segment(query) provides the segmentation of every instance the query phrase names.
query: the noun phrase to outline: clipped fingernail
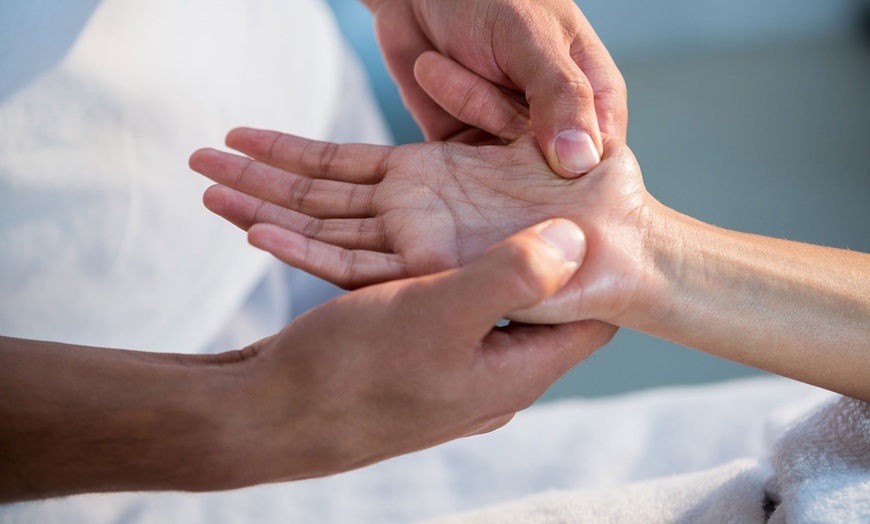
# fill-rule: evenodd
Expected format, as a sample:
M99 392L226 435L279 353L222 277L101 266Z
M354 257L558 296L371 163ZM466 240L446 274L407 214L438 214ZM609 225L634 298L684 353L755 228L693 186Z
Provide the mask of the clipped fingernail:
M600 161L600 156L591 137L587 133L574 130L568 130L560 133L557 137L555 143L555 150L558 161L562 168L572 173L581 174L585 174L594 168Z
M555 219L547 223L539 233L541 237L551 245L566 261L574 263L579 263L584 251L585 238L581 228L569 220L565 219Z

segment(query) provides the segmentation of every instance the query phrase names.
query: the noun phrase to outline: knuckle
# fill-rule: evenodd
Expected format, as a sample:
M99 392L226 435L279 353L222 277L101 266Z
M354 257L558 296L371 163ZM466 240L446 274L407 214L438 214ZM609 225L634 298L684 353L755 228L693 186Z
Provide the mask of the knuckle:
M539 100L553 106L553 109L575 112L578 107L589 107L594 103L595 95L589 81L579 70L575 71L561 69L548 75L547 80L530 86L527 96L527 101L532 108Z
M338 152L339 148L338 144L323 142L310 142L305 145L300 153L300 159L302 164L308 169L314 170L318 173L328 173L333 162Z
M320 152L318 163L319 172L321 173L328 174L332 164L338 153L339 147L336 143L324 143Z
M318 238L324 226L324 221L316 218L310 218L304 226L302 230L303 235L309 238Z
M313 180L309 178L300 176L296 176L295 178L292 178L287 187L287 195L285 200L291 209L302 209L304 203L312 188Z
M466 86L464 90L458 94L458 100L456 116L459 119L465 121L469 119L475 119L479 114L480 110L480 106L478 102L478 91L482 86L482 79L477 78L473 83Z
M343 250L340 260L341 268L341 272L336 279L335 284L344 289L349 289L353 287L356 282L357 273L356 252L351 250Z
M239 171L233 183L230 187L237 188L242 187L252 176L251 171L256 167L256 162L252 159L249 158L245 160L243 167Z
M617 129L607 131L612 133L615 131L622 132L627 125L628 116L627 97L627 93L623 83L622 87L618 86L610 86L603 88L596 93L596 112L600 122L606 122Z
M251 214L244 229L246 230L250 229L253 225L261 223L268 223L268 220L266 206L266 202L261 200Z
M562 71L557 76L551 83L551 92L557 99L570 98L579 98L585 100L590 100L594 98L593 90L589 81L582 74Z

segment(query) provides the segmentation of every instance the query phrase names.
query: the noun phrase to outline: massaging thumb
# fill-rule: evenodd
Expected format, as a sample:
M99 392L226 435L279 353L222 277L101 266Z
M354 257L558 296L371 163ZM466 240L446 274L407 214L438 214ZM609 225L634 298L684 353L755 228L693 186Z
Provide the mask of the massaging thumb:
M581 229L569 219L552 219L521 231L494 245L478 260L452 274L448 283L450 302L441 311L452 311L455 318L457 306L463 310L462 318L466 326L475 326L481 337L500 319L506 317L512 311L526 309L540 303L563 287L571 278L580 266L586 251L586 239Z
M530 101L530 110L531 124L540 147L553 171L564 178L576 178L589 172L601 162L601 137L597 120L594 94L588 81L575 65L571 63L565 66L535 77L528 89L527 96ZM554 83L571 88L553 90ZM578 78L569 80L571 73Z

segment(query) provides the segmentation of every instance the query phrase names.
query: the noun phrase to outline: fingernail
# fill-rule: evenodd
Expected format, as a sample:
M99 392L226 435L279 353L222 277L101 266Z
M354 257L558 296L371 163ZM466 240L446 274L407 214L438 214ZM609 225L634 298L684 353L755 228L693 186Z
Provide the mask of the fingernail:
M587 133L574 130L568 130L560 133L557 137L555 143L555 150L558 161L562 168L572 173L581 174L585 174L594 168L600 161L600 156L591 137Z
M579 263L581 256L584 251L585 238L583 232L577 225L570 221L565 219L556 219L547 223L539 233L541 237L549 244L568 262Z

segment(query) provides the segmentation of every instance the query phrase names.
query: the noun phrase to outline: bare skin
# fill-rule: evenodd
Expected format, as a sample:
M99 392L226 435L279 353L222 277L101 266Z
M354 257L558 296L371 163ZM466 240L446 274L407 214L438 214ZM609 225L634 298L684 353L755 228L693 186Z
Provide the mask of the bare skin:
M430 53L419 58L417 75L427 92L452 114L508 142L505 146L422 144L392 148L317 143L272 132L238 129L228 136L228 144L251 158L204 150L193 155L190 165L219 183L204 195L209 208L249 231L250 241L286 262L348 287L470 262L490 243L545 216L562 216L579 224L586 234L589 253L582 268L560 293L534 310L514 313L514 318L543 322L594 319L647 332L727 359L830 389L863 400L870 400L870 353L866 344L870 330L870 255L735 232L709 226L661 205L645 190L636 160L622 141L606 137L603 161L579 180L563 180L553 175L529 134L520 134L522 126L499 126L517 113L493 115L493 108L510 108L510 103L487 103L504 94L489 88L476 75L446 58ZM466 91L453 89L443 78L466 85Z
M484 79L508 91L530 108L531 119L525 123L533 132L553 171L564 177L574 178L594 167L603 150L602 133L625 139L628 115L625 82L608 52L575 3L570 0L489 0L470 2L463 0L363 0L375 16L375 28L385 61L407 107L417 120L427 140L465 139L478 134L478 130L446 111L427 94L415 75L414 64L423 53L434 51L454 59ZM559 139L563 132L574 138L589 136L589 142Z
M0 503L89 492L145 490L206 491L328 475L499 427L538 397L553 381L608 341L616 329L594 321L551 326L513 326L493 329L493 323L513 309L529 307L558 290L578 268L586 249L581 231L569 221L549 221L511 237L465 268L366 288L343 296L301 316L283 330L244 349L217 355L188 355L126 351L0 337Z
M558 376L609 340L616 328L600 322L582 322L564 326L518 326L489 332L495 319L537 302L509 298L552 292L579 260L557 267L535 259L529 239L521 239L468 282L459 277L478 265L431 276L432 271L455 266L454 259L478 260L493 234L468 249L425 261L426 252L419 252L413 263L426 269L404 273L428 276L366 289L313 311L278 334L244 350L213 357L154 354L0 338L0 502L95 491L174 489L209 490L319 475L352 468L390 456L503 424L517 408L528 404ZM486 133L442 110L417 82L415 66L421 54L436 50L454 57L514 94L521 103L509 102L510 107L534 118L507 116L508 123L534 130L553 170L566 178L576 177L598 163L603 146L601 131L624 137L627 117L625 86L620 73L585 18L570 0L490 0L472 3L457 0L369 0L386 60L407 104L428 137L476 143L497 141L497 133ZM341 442L323 438L323 432L346 436ZM388 279L370 275L369 282ZM584 243L578 229L574 241ZM350 277L348 286L362 283ZM357 365L375 375L358 372ZM390 324L390 330L372 328Z

